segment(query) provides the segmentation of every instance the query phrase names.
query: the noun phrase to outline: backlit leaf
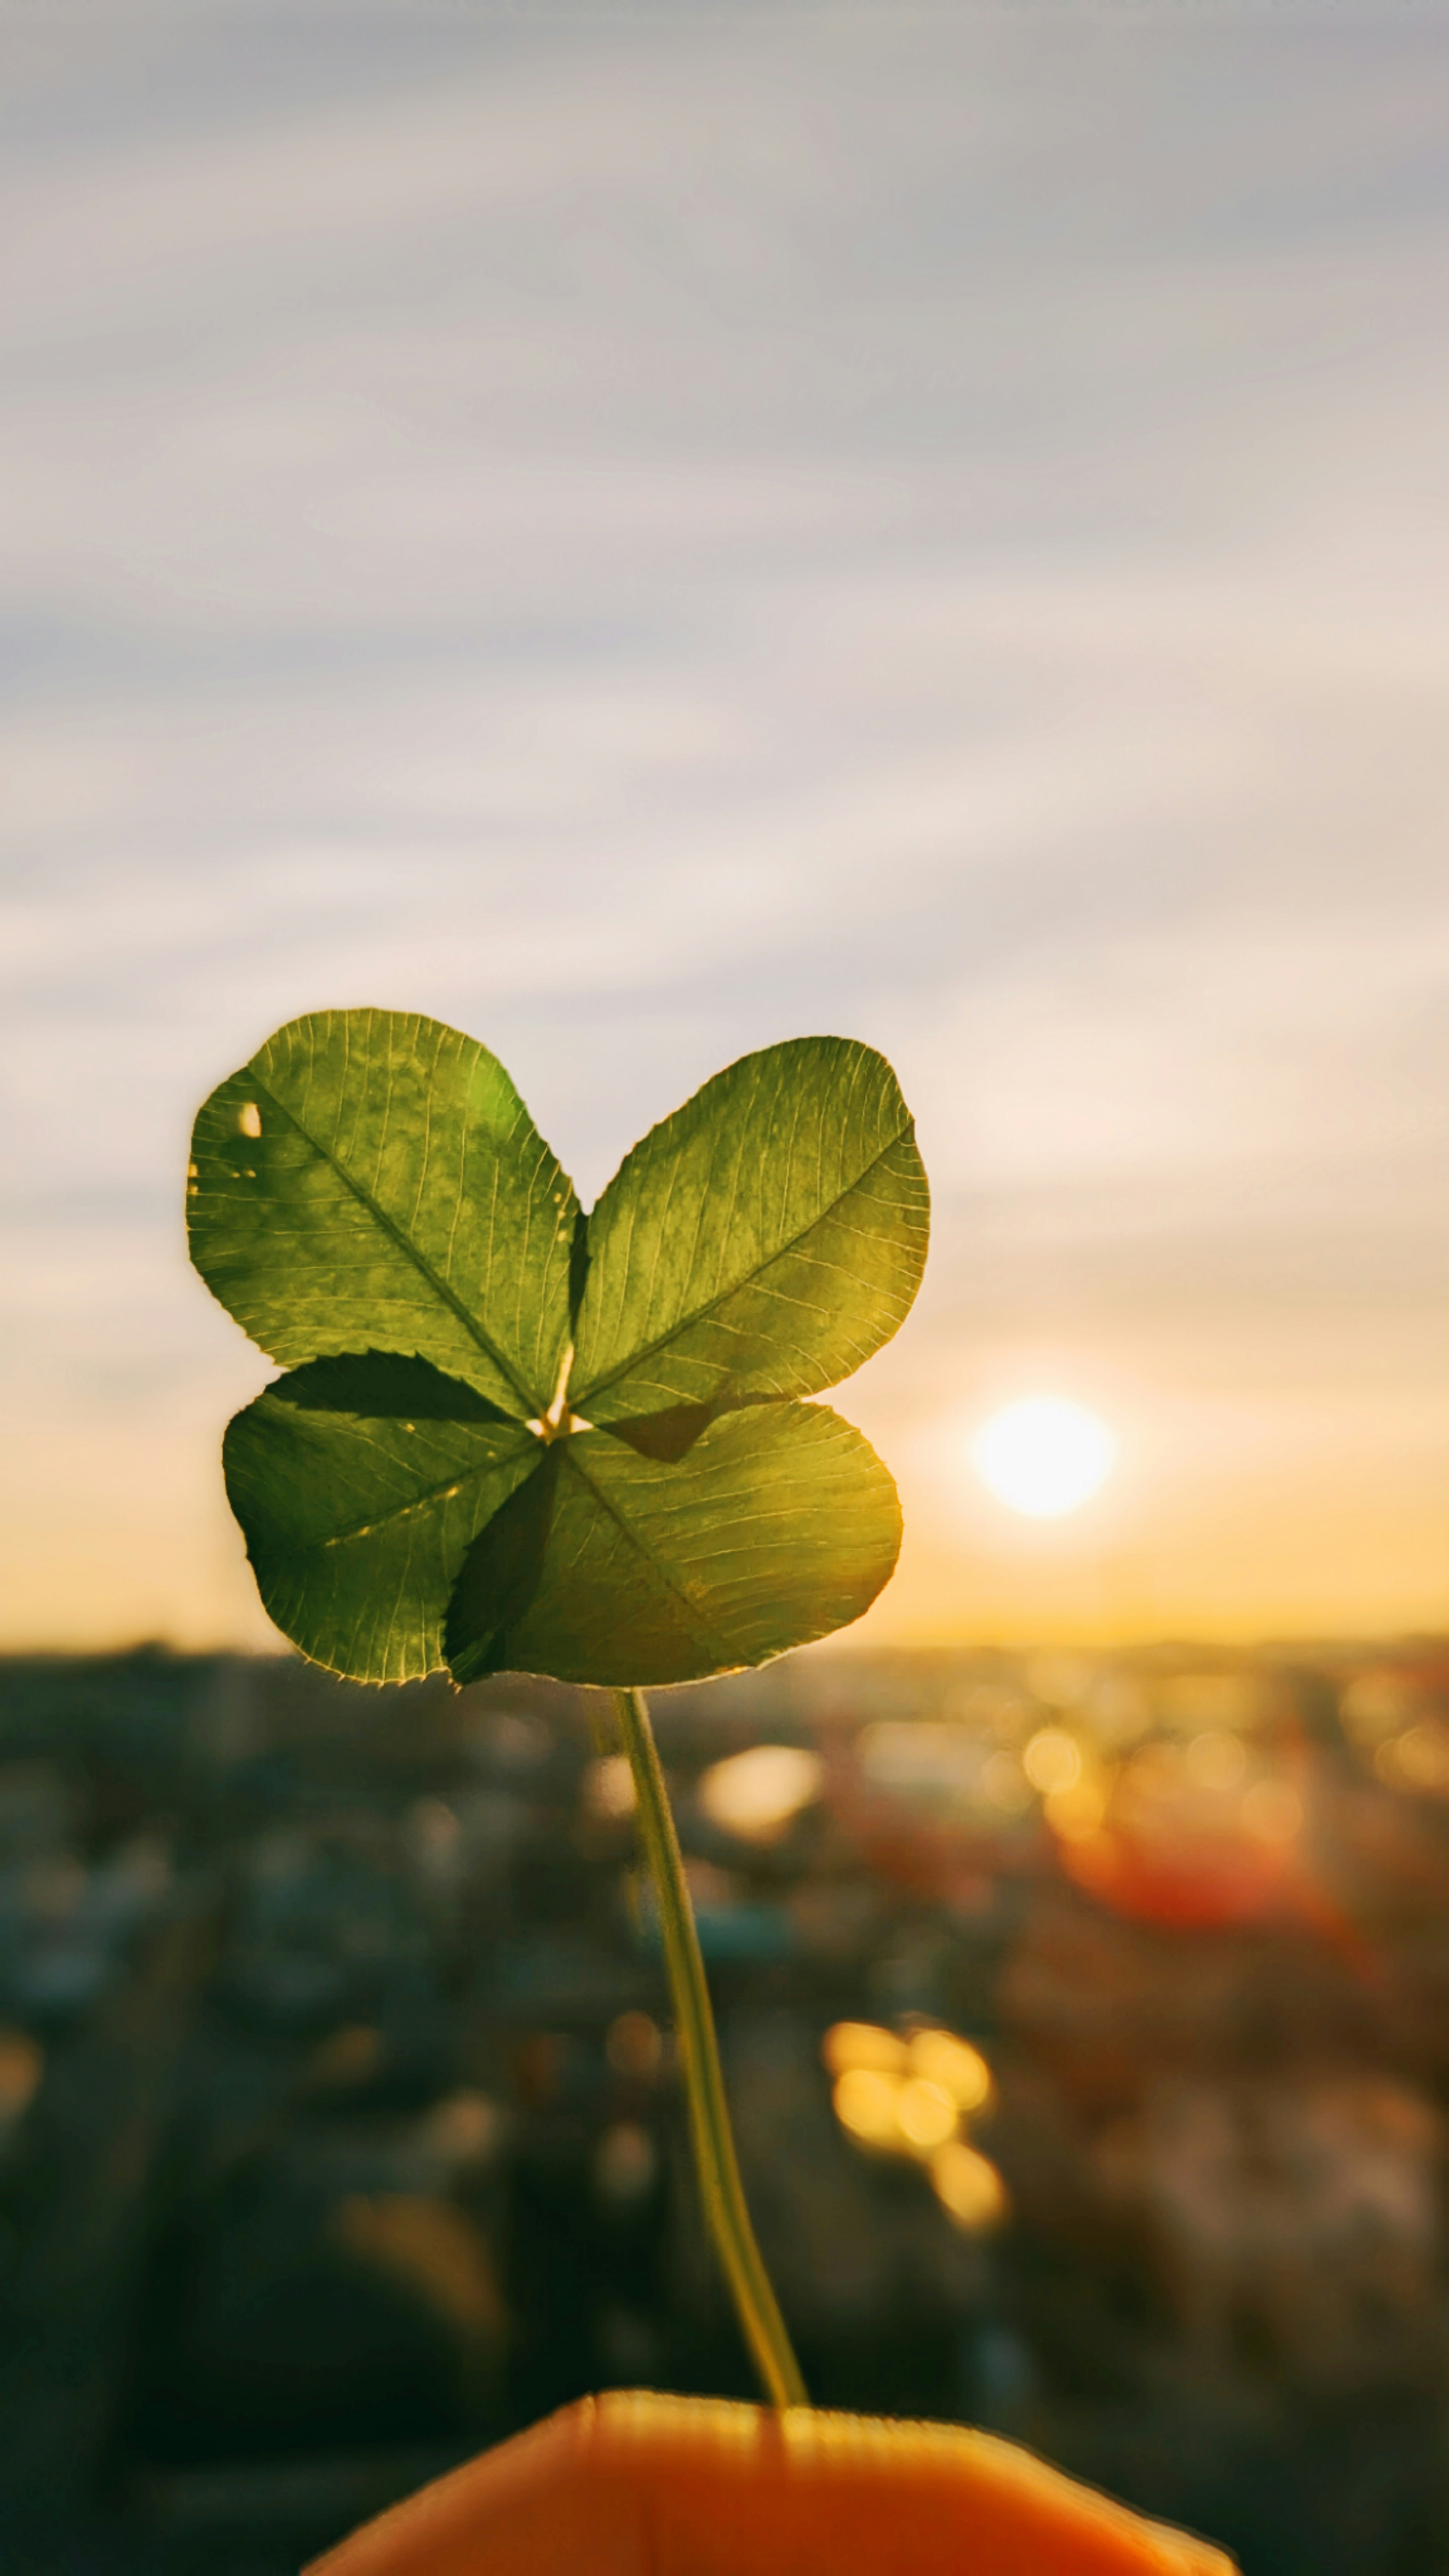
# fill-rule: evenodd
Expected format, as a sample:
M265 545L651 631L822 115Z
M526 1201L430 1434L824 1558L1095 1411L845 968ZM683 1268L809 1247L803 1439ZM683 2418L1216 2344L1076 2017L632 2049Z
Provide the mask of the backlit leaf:
M231 1422L222 1451L228 1496L245 1535L262 1602L276 1625L311 1659L355 1679L389 1683L423 1676L443 1662L442 1631L450 1590L471 1539L545 1456L539 1439L470 1388L416 1359L371 1353L319 1360L281 1379Z
M320 1013L287 1024L207 1100L196 1121L187 1205L192 1256L207 1284L266 1353L283 1365L370 1349L419 1355L526 1419L548 1406L569 1335L569 1266L578 1210L574 1194L499 1062L474 1040L418 1015L362 1010Z
M833 1384L853 1371L894 1333L915 1298L927 1249L928 1192L909 1114L889 1065L870 1047L835 1038L810 1038L771 1047L725 1069L633 1148L588 1221L588 1275L577 1323L571 1403L590 1420L603 1423L755 1395L804 1397Z
M678 1462L648 1457L601 1430L555 1442L542 1473L517 1491L473 1541L459 1576L445 1630L449 1663L460 1682L503 1668L543 1672L568 1681L613 1685L675 1683L767 1659L832 1631L861 1615L891 1575L900 1544L900 1513L893 1480L863 1437L826 1407L771 1401L711 1420Z

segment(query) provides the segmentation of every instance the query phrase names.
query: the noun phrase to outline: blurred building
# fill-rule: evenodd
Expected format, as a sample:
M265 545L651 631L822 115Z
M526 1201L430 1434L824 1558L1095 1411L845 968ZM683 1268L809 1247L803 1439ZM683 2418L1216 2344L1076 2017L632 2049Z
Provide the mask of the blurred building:
M1449 2565L1444 2473L1444 2105L1449 2068L1449 1658L1325 1650L1315 1658L807 1658L656 1701L720 2021L749 2195L812 2390L821 2403L987 2421L1130 2498L1227 2539L1253 2576L1426 2576ZM656 1932L635 1862L630 1787L601 1698L526 1681L354 1691L293 1662L144 1654L106 1661L37 1660L0 1669L0 2537L7 2567L272 2576L439 2468L593 2386L641 2382L749 2394L751 2377L696 2211Z

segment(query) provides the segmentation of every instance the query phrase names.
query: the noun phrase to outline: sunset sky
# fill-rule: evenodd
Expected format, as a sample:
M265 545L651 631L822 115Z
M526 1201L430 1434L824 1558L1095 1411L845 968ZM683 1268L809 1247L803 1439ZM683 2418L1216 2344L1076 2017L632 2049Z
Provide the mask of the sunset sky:
M840 1399L899 1476L907 1554L861 1639L1281 1635L1449 1626L1449 28L1438 13L1377 7L503 8L457 5L127 6L98 4L1 20L0 849L4 1645L268 1642L219 1483L220 1429L268 1369L186 1267L180 1197L190 1116L203 1093L294 1012L357 1002L432 1012L496 1049L587 1199L638 1132L734 1055L805 1030L861 1036L891 1055L915 1112L937 1203L933 1260L912 1322ZM1117 1434L1119 1466L1096 1501L1052 1524L1017 1519L978 1484L968 1448L993 1407L1043 1391L1090 1406Z

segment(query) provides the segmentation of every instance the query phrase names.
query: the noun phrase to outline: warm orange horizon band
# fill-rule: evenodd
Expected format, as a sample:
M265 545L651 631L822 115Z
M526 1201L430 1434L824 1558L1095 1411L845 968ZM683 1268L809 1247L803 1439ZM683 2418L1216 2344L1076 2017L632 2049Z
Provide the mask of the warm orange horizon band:
M1234 2562L1218 2548L1129 2511L999 2437L954 2426L894 2423L805 2409L775 2414L759 2406L622 2391L581 2401L422 2490L316 2561L305 2576L747 2576L920 2576L959 2569L961 2576L1234 2576Z

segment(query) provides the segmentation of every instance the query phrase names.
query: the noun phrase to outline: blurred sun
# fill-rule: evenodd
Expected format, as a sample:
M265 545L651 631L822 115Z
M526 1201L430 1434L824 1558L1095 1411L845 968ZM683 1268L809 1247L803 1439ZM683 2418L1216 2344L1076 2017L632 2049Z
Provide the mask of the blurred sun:
M1030 1518L1057 1518L1079 1508L1098 1492L1113 1468L1118 1444L1108 1425L1085 1408L1065 1398L1041 1395L1012 1402L983 1423L971 1443L971 1457L978 1475L991 1492L1011 1509Z

